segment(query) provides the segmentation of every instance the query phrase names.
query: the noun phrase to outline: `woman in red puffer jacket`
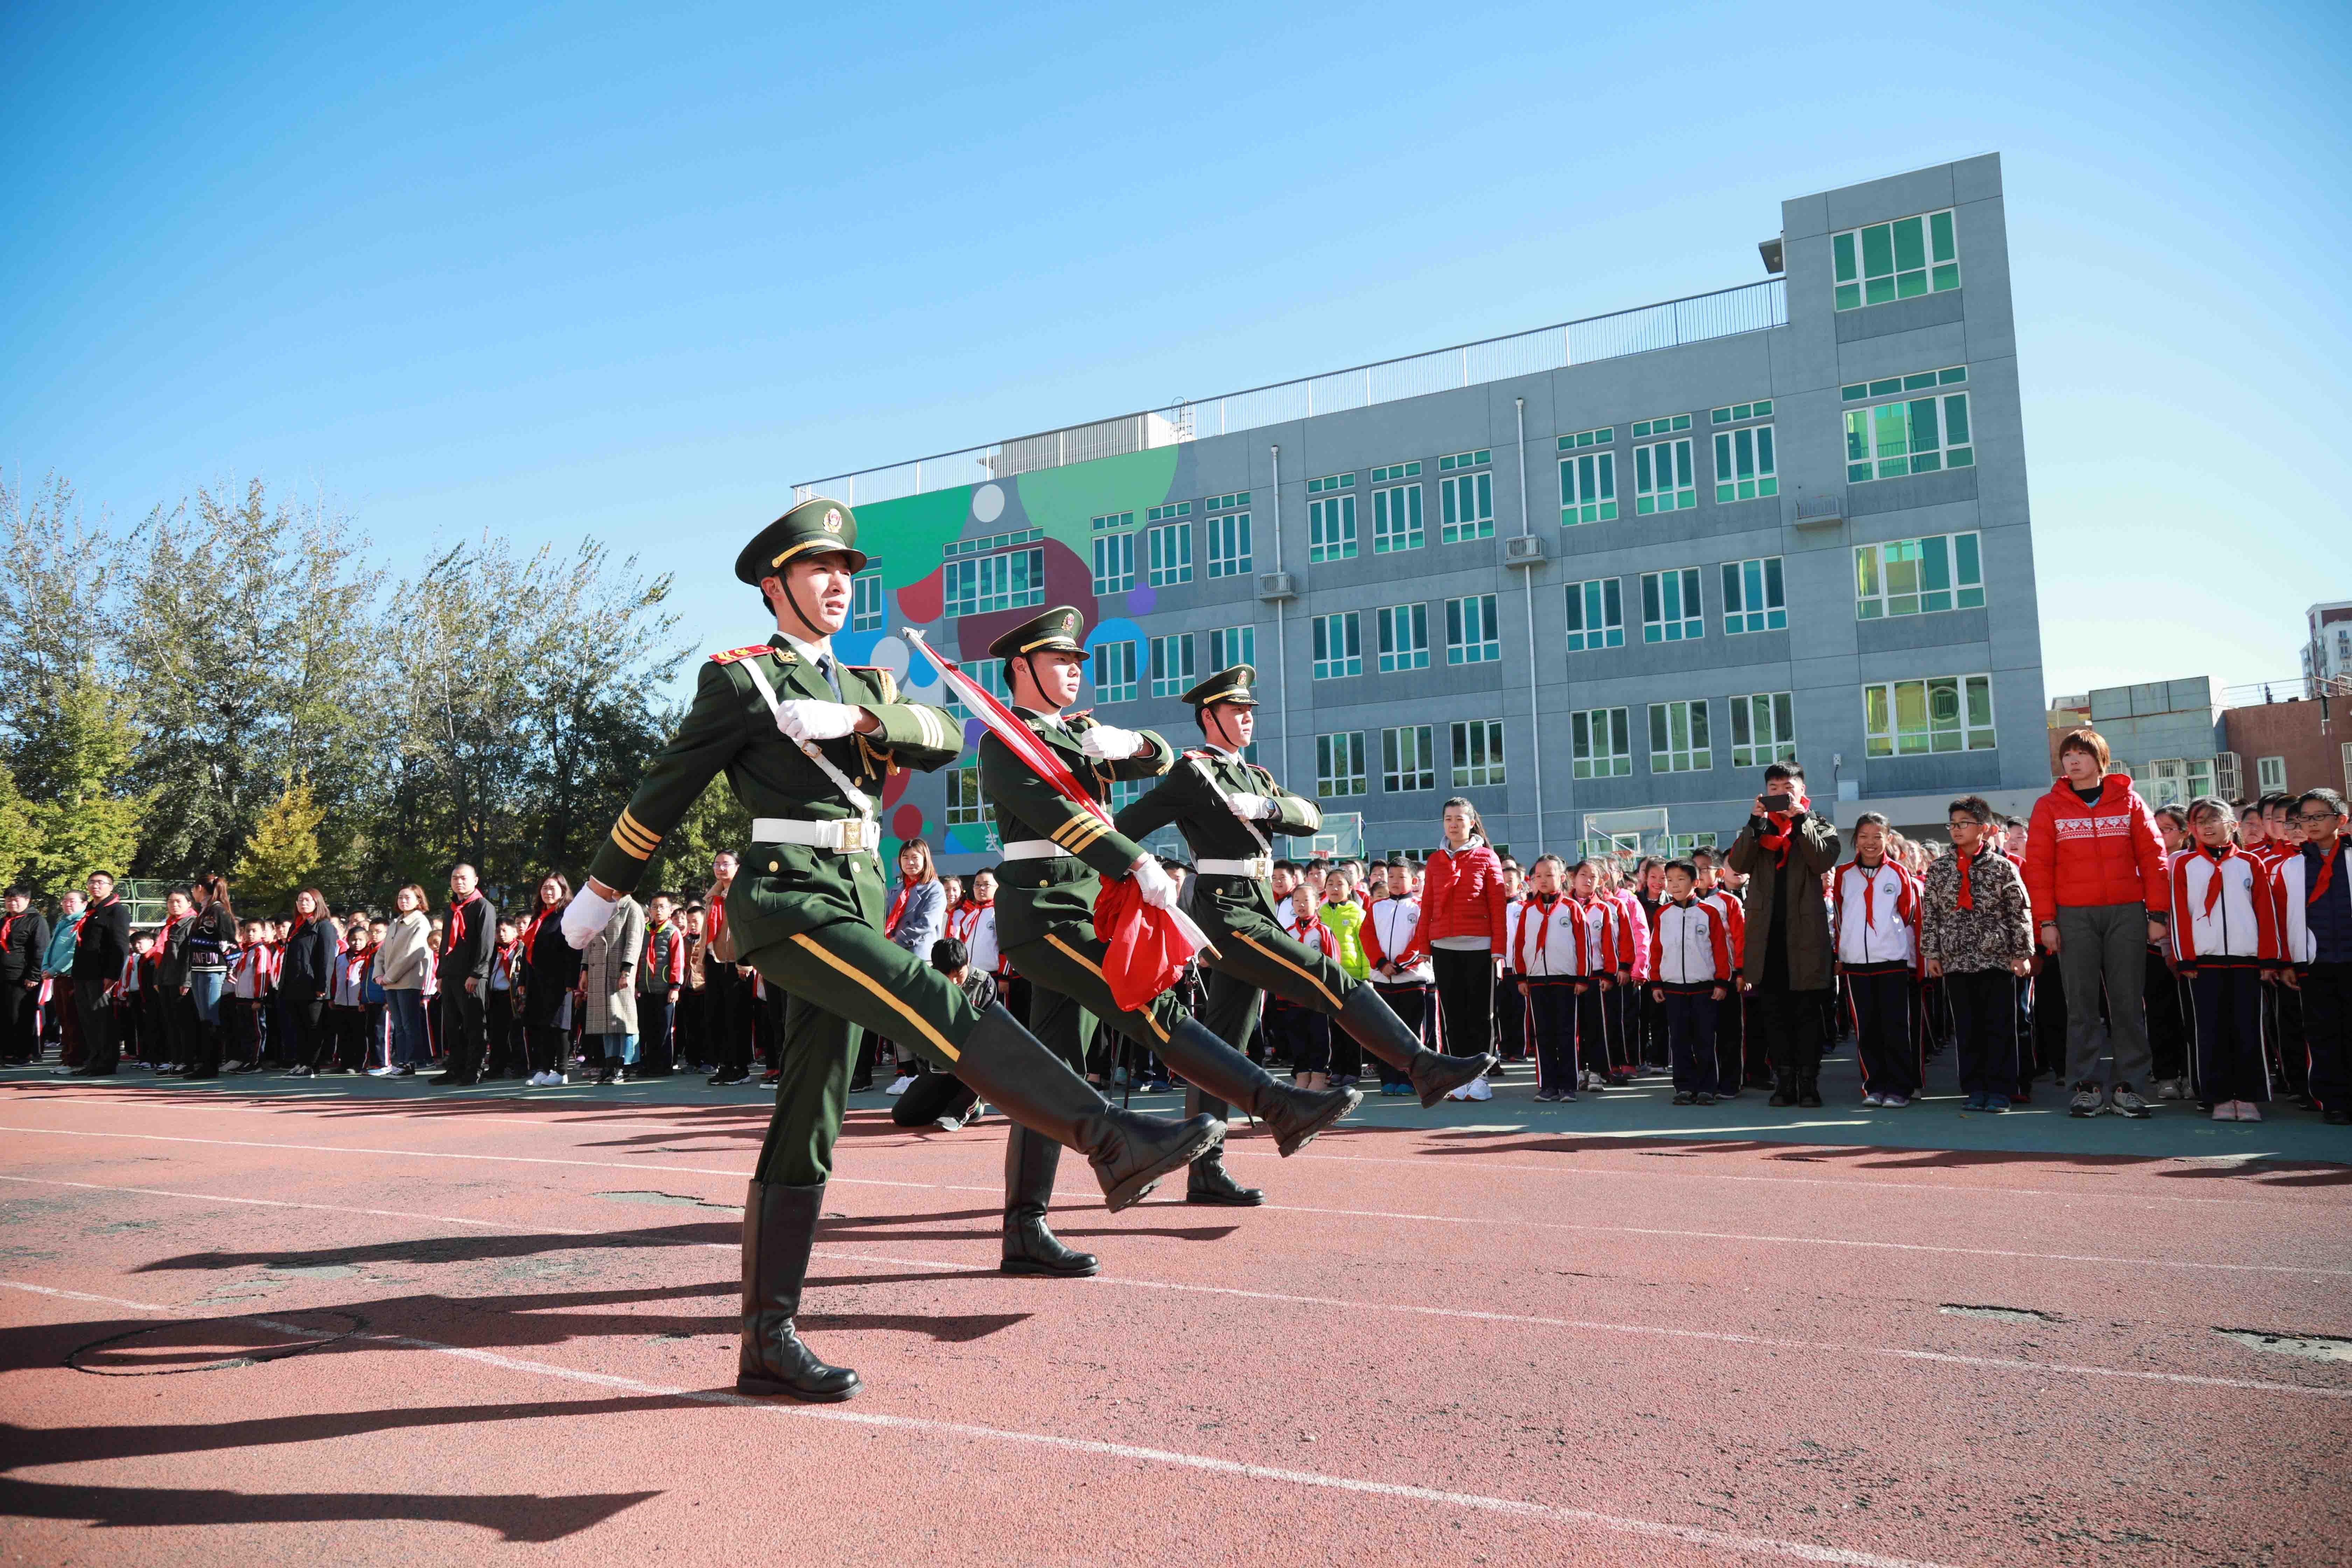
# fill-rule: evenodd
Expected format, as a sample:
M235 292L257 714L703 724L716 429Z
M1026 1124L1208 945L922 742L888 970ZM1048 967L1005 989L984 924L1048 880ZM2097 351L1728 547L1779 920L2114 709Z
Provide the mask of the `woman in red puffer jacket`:
M1444 845L1427 862L1421 897L1422 916L1414 938L1414 949L1427 951L1432 962L1448 1053L1473 1057L1493 1051L1495 955L1506 951L1506 898L1499 858L1484 837L1477 812L1468 800L1454 796L1444 807ZM1455 1098L1481 1100L1492 1097L1484 1075L1455 1091Z

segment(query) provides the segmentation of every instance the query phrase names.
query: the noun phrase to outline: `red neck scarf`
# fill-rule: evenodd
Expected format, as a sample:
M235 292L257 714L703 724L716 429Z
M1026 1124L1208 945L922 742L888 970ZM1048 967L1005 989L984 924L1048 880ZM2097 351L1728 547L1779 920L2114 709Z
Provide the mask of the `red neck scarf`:
M466 934L467 911L478 898L478 894L469 894L462 900L453 900L446 925L443 950L445 955L451 952Z
M2213 870L2209 878L2202 902L2203 912L2210 917L2221 897L2223 880L2222 868L2230 859L2243 853L2233 844L2226 844L2217 850L2200 845L2198 852L2212 861Z
M885 935L893 934L900 921L910 893L909 885L902 881L898 890L892 899L886 918Z
M2335 845L2321 858L2317 874L2310 879L2310 884L2306 896L2306 904L2315 903L2327 891L2332 883L2337 861L2345 857L2347 850L2346 841L2340 835Z
M1957 907L1964 910L1973 910L1972 883L1972 865L1975 860L1980 859L1990 851L1981 848L1973 856L1959 858Z
M1790 826L1795 813L1775 813L1767 814L1765 829L1758 833L1758 843L1773 854L1777 865L1785 866L1789 850ZM1801 790L1795 795L1795 812L1805 812L1810 806L1809 796Z
M518 942L527 955L531 950L535 937L545 919L551 913L555 913L562 906L551 906L542 903L537 909L519 938Z

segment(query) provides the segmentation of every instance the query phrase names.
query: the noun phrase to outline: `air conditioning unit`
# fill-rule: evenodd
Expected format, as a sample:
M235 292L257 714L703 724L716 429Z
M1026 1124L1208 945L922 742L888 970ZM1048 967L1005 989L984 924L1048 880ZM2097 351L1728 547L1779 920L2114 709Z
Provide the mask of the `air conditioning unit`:
M1514 567L1530 567L1540 563L1545 558L1544 540L1541 535L1527 534L1506 539L1506 564Z
M1296 598L1297 595L1294 575L1286 572L1276 572L1258 574L1258 595L1263 601L1278 602Z
M1794 526L1803 528L1833 526L1842 523L1844 518L1844 498L1843 492L1827 495L1802 496L1796 499L1793 519Z

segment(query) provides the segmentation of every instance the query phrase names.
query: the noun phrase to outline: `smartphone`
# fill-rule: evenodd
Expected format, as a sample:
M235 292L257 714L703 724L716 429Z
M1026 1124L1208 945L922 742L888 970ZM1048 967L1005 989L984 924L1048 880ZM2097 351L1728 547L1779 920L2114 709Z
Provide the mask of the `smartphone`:
M1794 796L1786 793L1776 793L1763 797L1763 804L1767 813L1786 813L1791 810L1794 805Z

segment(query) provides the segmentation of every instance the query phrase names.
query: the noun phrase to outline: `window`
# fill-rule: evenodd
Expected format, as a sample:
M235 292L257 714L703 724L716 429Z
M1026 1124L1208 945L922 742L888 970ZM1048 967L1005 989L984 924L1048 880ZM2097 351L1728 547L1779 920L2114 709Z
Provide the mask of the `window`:
M1974 531L1947 536L1931 536L1859 546L1854 550L1857 620L1982 607L1985 602L1979 534Z
M1696 505L1690 437L1658 440L1634 448L1638 516L1674 510ZM1632 427L1634 437L1666 437L1690 427L1693 417L1686 414L1635 422Z
M1146 513L1146 524L1156 523L1175 519L1191 517L1193 503L1186 501L1151 507Z
M946 562L945 568L945 615L961 616L1042 605L1045 597L1044 552L1041 547Z
M1622 584L1616 577L1569 584L1567 588L1568 646L1570 652L1589 651L1624 646L1622 609Z
M1155 697L1180 697L1195 683L1192 634L1184 633L1151 637L1150 657L1151 692Z
M1449 666L1499 660L1500 656L1496 595L1489 595L1446 600Z
M1384 673L1429 668L1430 658L1426 609L1423 603L1382 607L1377 611L1378 668Z
M1773 426L1766 425L1715 434L1715 500L1719 503L1775 496L1778 489Z
M1092 590L1097 595L1125 591L1134 586L1136 575L1133 532L1129 531L1105 531L1133 523L1132 511L1092 518Z
M1643 642L1654 643L1698 639L1704 633L1699 572L1696 567L1643 574Z
M1989 674L1977 674L1878 683L1864 687L1867 756L1881 757L1989 749L1996 745Z
M2258 757L2257 762L2257 789L2264 793L2281 792L2287 789L2285 758L2282 755Z
M1564 527L1615 519L1619 516L1616 497L1612 426L1559 437L1561 522Z
M1255 665L1255 626L1242 626L1212 630L1209 635L1210 666L1213 671L1221 671L1238 664Z
M1192 527L1187 521L1152 526L1147 530L1149 583L1154 586L1180 584L1192 581Z
M1709 770L1712 766L1706 701L1700 700L1649 704L1650 772L1655 773Z
M2130 775L2140 784L2142 795L2151 807L2170 805L2184 806L2197 798L2210 795L2236 793L2219 787L2216 756L2187 759L2161 759L2129 766Z
M1492 474L1485 466L1490 462L1491 451L1482 450L1443 457L1439 463L1441 473L1441 503L1442 542L1450 543L1493 536Z
M961 665L962 671L977 685L1002 702L1010 703L1011 697L1002 661L976 656ZM945 704L951 715L960 722L968 721L973 716L961 701L950 699Z
M1115 814L1131 804L1158 784L1158 780L1117 779L1109 783L1108 793L1108 806Z
M1384 791L1390 793L1433 791L1436 786L1433 726L1422 725L1384 729L1381 732Z
M1212 579L1249 574L1253 560L1251 514L1246 510L1208 517L1203 522L1207 536L1208 574Z
M1773 413L1773 405L1769 399L1715 408L1710 415L1710 426L1720 426L1743 422L1752 418L1769 417Z
M1832 237L1834 309L1843 310L1960 287L1953 210L1946 210L1842 232Z
M850 625L851 631L877 631L884 628L886 618L886 595L879 566L869 556L867 567L857 573L853 579L853 603Z
M1322 797L1361 795L1368 793L1362 731L1351 731L1317 736L1317 794Z
M946 823L950 826L981 825L986 821L988 815L981 791L978 755L975 750L948 772L947 782Z
M1775 762L1795 760L1791 694L1783 692L1734 697L1730 700L1732 763L1735 767L1760 766Z
M2343 742L2340 748L2340 753L2344 767L2345 793L2348 795L2352 795L2352 742Z
M1966 367L1949 367L1842 387L1842 401L1849 404L1881 399L1871 406L1849 407L1845 415L1849 482L1857 482L1973 465L1973 449L1967 393L1935 390L1965 382Z
M1419 461L1372 468L1370 481L1379 488L1372 490L1375 554L1418 548L1424 543L1423 487L1417 482L1423 468ZM1392 481L1412 480L1410 484Z
M1506 782L1504 754L1504 725L1501 720L1455 721L1450 726L1453 750L1452 787L1462 788L1500 785Z
M1771 557L1724 563L1721 569L1725 630L1727 636L1787 628L1781 557Z
M1353 559L1358 554L1356 498L1351 492L1356 477L1351 473L1308 480L1310 539L1309 563Z
M1102 642L1093 647L1091 663L1098 703L1135 700L1139 695L1137 646L1133 641Z
M1328 679L1362 674L1360 635L1360 620L1358 612L1341 612L1314 617L1312 623L1313 650L1313 679Z
M1618 708L1575 711L1570 715L1574 777L1580 779L1631 776L1632 765L1630 741L1629 709Z

